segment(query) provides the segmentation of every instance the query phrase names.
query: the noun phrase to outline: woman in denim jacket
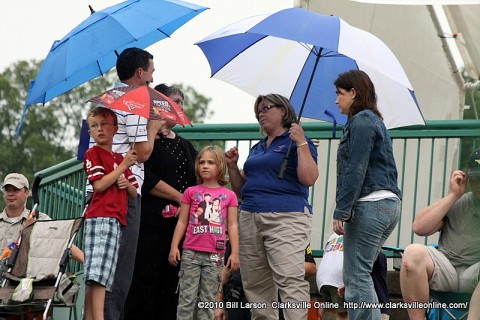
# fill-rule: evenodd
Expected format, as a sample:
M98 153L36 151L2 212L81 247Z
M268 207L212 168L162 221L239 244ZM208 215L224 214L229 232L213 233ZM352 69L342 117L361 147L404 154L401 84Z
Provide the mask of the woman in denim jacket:
M397 224L401 210L401 193L397 185L397 171L393 153L391 140L376 105L376 97L374 85L366 73L358 70L353 70L340 74L335 83L337 97L336 101L342 114L349 115L337 153L337 188L333 227L335 232L344 236L344 263L343 276L346 289L345 300L349 305L349 319L381 319L380 310L369 308L364 304L378 302L370 274L375 260L382 246Z

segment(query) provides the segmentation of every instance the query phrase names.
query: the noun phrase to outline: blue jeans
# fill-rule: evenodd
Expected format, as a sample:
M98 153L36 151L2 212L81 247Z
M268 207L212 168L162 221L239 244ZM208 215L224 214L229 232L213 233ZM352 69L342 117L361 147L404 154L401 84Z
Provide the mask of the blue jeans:
M371 276L372 269L378 253L388 237L397 225L401 211L401 201L396 198L389 198L377 201L363 201L355 203L352 220L344 225L345 232L344 241L344 254L343 277L346 290L345 293L345 299L346 303L358 303L355 310L353 307L348 309L348 315L350 320L358 319L365 320L373 319L375 320L380 319L380 309L365 308L361 308L361 303L377 303L378 299L376 294Z

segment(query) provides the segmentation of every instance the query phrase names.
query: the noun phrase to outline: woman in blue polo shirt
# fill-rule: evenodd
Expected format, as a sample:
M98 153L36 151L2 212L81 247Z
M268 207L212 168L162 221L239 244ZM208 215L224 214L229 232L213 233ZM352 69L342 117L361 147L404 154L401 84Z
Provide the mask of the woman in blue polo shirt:
M271 303L278 300L277 292L279 292L282 303L295 303L296 307L284 308L285 319L306 319L308 311L305 306L297 306L298 302L309 302L309 285L304 279L304 249L309 245L312 217L312 209L308 202L308 188L314 184L318 176L317 159L317 151L311 140L305 136L301 125L297 124L295 112L287 98L277 94L270 94L257 97L254 107L255 114L265 138L252 147L241 173L237 165L238 151L235 147L226 153L230 179L233 189L241 199L239 216L240 258L244 291L248 301L258 303L258 307L252 308L252 318L278 319L278 309L272 307ZM279 178L280 168L289 150L289 157L283 178Z

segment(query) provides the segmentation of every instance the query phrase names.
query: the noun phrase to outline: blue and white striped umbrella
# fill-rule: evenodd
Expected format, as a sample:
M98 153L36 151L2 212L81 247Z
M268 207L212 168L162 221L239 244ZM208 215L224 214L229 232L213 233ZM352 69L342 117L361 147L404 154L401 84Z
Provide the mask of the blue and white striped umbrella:
M412 87L401 65L390 49L380 40L370 33L351 26L338 17L321 15L299 8L290 8L268 15L261 15L248 18L229 25L196 43L206 56L211 68L212 77L225 81L254 96L271 93L278 93L290 98L291 102L299 116L343 124L346 122L346 116L340 113L335 103L336 95L333 83L340 73L353 69L363 70L368 74L374 83L378 98L378 107L384 118L385 125L389 128L425 124Z

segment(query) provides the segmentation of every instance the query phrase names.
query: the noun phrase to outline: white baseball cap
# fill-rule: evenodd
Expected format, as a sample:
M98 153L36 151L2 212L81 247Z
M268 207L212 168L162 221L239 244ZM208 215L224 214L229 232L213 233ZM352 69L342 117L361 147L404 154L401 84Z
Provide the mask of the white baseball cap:
M29 184L28 180L24 175L17 173L10 173L5 177L2 188L4 189L6 185L11 185L19 189L25 188L29 189Z

